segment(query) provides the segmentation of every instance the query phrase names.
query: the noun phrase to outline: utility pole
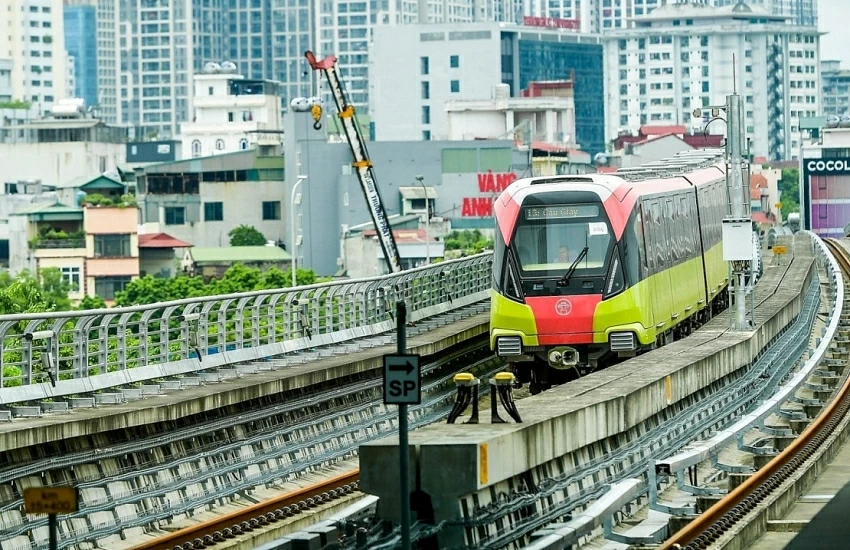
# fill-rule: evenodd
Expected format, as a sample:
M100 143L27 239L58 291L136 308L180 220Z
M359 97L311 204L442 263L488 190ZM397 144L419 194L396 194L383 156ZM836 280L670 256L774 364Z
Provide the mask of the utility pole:
M720 106L709 106L711 116L710 122L718 119L722 120L721 111L725 112L727 129L725 152L726 162L726 178L729 201L729 209L722 223L722 244L724 261L730 262L730 274L729 287L734 303L734 310L730 318L733 330L750 330L752 325L747 318L746 298L748 289L746 279L752 267L755 253L752 236L753 230L747 202L749 198L749 181L745 182L744 173L749 173L748 164L743 150L746 145L745 122L741 97L736 93L727 96L727 104ZM696 108L692 115L697 118L702 117L702 109Z
M751 328L747 318L745 278L754 258L752 242L752 224L745 201L749 198L749 182L743 182L745 163L743 150L745 139L742 98L737 93L727 96L727 119L727 186L729 190L731 215L723 220L723 245L724 259L731 262L734 291L735 314L733 328L739 330L746 330Z
M422 186L425 198L426 212L425 237L426 257L426 265L430 265L430 260L431 262L429 245L430 237L430 204L428 196L427 188L424 183L424 177L420 175L414 177L420 184Z

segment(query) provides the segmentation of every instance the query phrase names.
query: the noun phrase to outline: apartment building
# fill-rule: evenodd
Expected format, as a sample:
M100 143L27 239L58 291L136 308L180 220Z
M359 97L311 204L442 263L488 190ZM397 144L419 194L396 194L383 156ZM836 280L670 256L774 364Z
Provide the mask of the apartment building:
M636 19L636 28L612 31L605 34L607 121L606 138L610 140L648 124L683 125L703 129L709 120L692 118L694 108L725 104L726 96L735 90L744 97L746 134L752 140L750 153L774 160L795 159L800 144L799 121L801 117L815 116L820 108L819 45L820 34L816 28L791 25L786 16L768 14L766 10L739 3L732 7L717 8L691 4L671 4L658 8L649 15ZM721 133L712 126L711 133Z
M0 0L0 50L0 59L11 60L10 82L12 99L30 102L42 113L48 112L54 103L68 95L67 84L66 57L63 29L63 9L62 0ZM0 87L2 84L2 64L0 64Z

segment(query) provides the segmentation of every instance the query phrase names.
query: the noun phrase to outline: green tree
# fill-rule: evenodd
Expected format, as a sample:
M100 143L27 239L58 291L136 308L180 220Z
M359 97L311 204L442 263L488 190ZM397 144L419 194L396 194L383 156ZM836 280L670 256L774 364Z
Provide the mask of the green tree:
M36 279L29 271L24 270L14 280L6 271L0 277L0 314L35 313L49 311L66 311L71 309L71 302L67 295L73 288L62 276L59 268L46 268L40 271L40 280Z
M782 176L778 185L780 193L781 212L784 220L791 213L800 211L799 198L799 172L797 168L784 168L782 171Z
M252 226L244 225L244 224L231 230L228 234L231 246L261 246L266 244L266 239L262 233Z
M479 229L474 230L454 231L445 239L445 250L459 250L466 254L476 254L481 252L486 249L492 249L494 245L493 239L485 238Z
M122 306L141 305L180 299L291 287L291 272L272 268L264 272L237 263L229 268L220 279L207 282L200 276L188 276L184 275L169 279L153 277L149 275L130 282L123 291L116 294L115 305ZM319 278L313 270L298 269L296 273L296 282L298 286L308 285L329 280Z
M103 309L107 308L106 301L105 303L104 299L98 296L85 296L80 302L76 308L78 310L86 310Z

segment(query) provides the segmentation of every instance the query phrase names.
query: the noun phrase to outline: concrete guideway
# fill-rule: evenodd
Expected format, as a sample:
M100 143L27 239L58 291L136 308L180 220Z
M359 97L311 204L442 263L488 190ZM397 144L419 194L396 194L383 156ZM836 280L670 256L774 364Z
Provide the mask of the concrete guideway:
M92 434L8 452L0 458L13 465L0 469L1 488L0 495L0 540L8 539L13 546L45 543L44 518L24 517L19 496L23 487L53 485L72 479L81 492L81 511L61 520L63 532L60 542L63 547L85 540L97 540L115 550L132 546L133 542L173 528L218 513L217 508L257 498L262 500L279 493L285 485L312 471L319 476L340 459L356 453L357 443L376 436L393 425L395 414L380 405L380 380L376 378L387 346L317 362L308 370L292 368L257 375L266 381L242 379L182 392L188 401L166 403L164 407L151 408L159 398L133 403L135 416L147 420L139 426L98 433L95 415L80 424ZM422 390L428 397L420 411L412 410L415 425L427 423L431 408L449 406L452 394L446 390L457 363L468 369L472 354L489 358L481 361L486 373L496 367L486 345L488 318L486 302L442 318L419 323L414 329L423 331L407 341L410 347L424 356L423 372L445 380L440 388ZM219 409L198 408L205 398L221 405ZM147 424L157 414L166 413L171 420ZM56 451L52 458L26 461L26 457L37 457ZM125 422L127 414L118 411L115 422ZM221 406L222 393L232 402ZM275 383L287 389L275 392ZM266 392L256 397L258 388Z
M607 476L629 465L616 463L617 448L685 406L693 404L708 391L719 391L725 382L736 378L761 355L763 349L778 337L801 312L806 291L815 274L811 242L808 237L796 239L792 264L786 258L781 266L766 260L764 274L756 289L756 328L751 332L729 333L729 316L725 312L686 339L517 403L524 424L487 425L486 414L479 425L432 425L410 434L412 464L410 479L420 481L415 488L429 494L440 547L491 542L497 537L494 525L475 521L475 516L486 517L486 512L506 508L505 495L527 495L525 513L504 516L499 522L501 531L509 530L522 514L537 514L534 496L540 489L539 482L551 484L552 479L598 457L612 456ZM399 464L396 436L361 446L361 490L379 497L379 517L398 520L398 477L385 475ZM584 480L569 490L569 494L606 481L604 477ZM562 500L567 494L559 490L547 499Z
M286 391L313 387L338 378L380 372L383 354L395 352L394 344L388 344L336 357L325 357L300 365L292 365L278 370L262 371L210 385L199 385L171 393L102 408L80 409L65 415L55 414L37 418L17 420L13 423L0 423L0 449L7 451L105 433L112 431L179 420L201 412L244 404ZM483 312L445 326L437 327L409 339L410 352L428 356L436 355L460 343L488 333L489 313Z

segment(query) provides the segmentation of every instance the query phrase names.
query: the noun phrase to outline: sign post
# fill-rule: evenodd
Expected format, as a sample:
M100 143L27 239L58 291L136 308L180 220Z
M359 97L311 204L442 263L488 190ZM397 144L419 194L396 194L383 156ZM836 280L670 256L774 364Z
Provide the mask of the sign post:
M26 488L23 494L26 514L48 514L49 538L49 550L56 550L58 542L57 537L57 514L66 514L78 511L78 495L76 487L38 487Z
M385 405L399 405L399 436L400 476L402 545L402 550L410 550L410 513L408 423L408 405L417 405L421 403L421 380L420 359L418 355L406 354L406 304L400 301L396 306L397 334L397 355L384 355L383 382L383 396Z

